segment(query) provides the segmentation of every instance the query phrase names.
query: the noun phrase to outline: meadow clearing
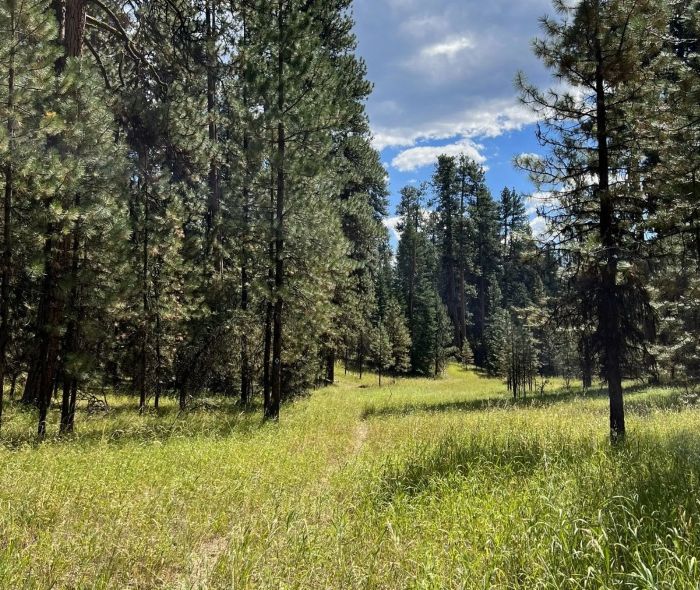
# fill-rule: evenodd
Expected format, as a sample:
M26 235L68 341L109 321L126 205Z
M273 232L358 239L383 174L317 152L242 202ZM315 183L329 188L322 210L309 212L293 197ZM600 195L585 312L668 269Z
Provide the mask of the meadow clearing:
M612 449L608 439L607 400L602 391L586 394L551 383L544 395L513 403L502 383L452 365L443 380L406 379L376 387L376 376L340 375L338 384L283 407L280 424L262 422L259 414L212 402L179 415L174 401L167 400L159 413L137 414L133 399L112 396L108 414L78 415L78 433L69 439L49 438L41 446L33 443L34 415L15 406L8 407L0 443L0 588L220 589L241 588L355 589L366 588L697 588L700 583L700 410L682 402L681 391L628 387L629 432L626 444Z

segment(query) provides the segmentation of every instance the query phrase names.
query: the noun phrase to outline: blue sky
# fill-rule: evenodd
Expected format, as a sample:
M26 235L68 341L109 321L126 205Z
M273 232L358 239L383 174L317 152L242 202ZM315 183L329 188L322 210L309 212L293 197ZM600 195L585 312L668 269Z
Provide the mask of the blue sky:
M513 80L519 70L523 70L531 81L541 86L549 85L549 75L532 54L530 42L539 32L539 17L551 12L551 0L355 0L354 9L359 53L367 63L369 79L374 83L374 91L368 103L368 111L376 146L380 151L390 178L392 216L401 186L428 179L439 153L465 153L486 166L488 183L495 196L506 185L531 194L535 190L524 173L513 168L512 160L517 154L541 152L535 138L532 114L518 102Z

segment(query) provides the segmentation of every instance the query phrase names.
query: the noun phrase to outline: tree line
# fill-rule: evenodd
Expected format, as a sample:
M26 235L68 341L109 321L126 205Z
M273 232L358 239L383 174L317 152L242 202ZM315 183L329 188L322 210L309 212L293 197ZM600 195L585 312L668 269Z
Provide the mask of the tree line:
M699 92L700 4L692 0L583 0L575 2L554 1L555 15L541 19L543 36L533 43L535 53L553 74L555 86L541 91L520 74L517 79L522 101L538 115L537 135L543 154L520 156L515 165L527 172L540 191L527 200L507 188L496 203L486 187L483 168L465 158L440 158L429 187L407 187L400 208L402 235L396 267L398 292L409 321L413 367L425 373L441 342L451 343L461 357L504 379L517 398L541 387L548 375L582 379L583 388L590 388L596 375L606 382L610 399L610 430L613 441L625 438L623 381L628 378L675 382L694 387L700 377L700 199L697 185L700 160ZM547 223L544 234L534 239L525 213L528 205ZM438 335L441 315L449 317L449 336ZM431 342L422 331L433 322Z
M503 378L516 399L541 390L554 374L589 388L599 376L610 391L610 437L620 441L625 435L623 381L628 378L696 384L700 375L700 220L697 180L699 162L699 3L695 0L554 0L555 16L541 19L543 35L533 49L555 78L553 88L542 90L517 76L522 102L538 114L537 135L543 154L518 157L516 165L529 174L540 192L527 196L507 188L495 199L489 190L484 169L466 157L439 157L430 182L403 188L398 208L400 243L392 253L382 221L387 213L386 175L371 140L364 104L371 90L355 48L349 0L131 0L124 4L103 0L4 1L0 6L0 96L3 203L0 309L0 382L38 412L38 434L43 437L52 401L60 401L60 431L73 430L77 399L100 385L137 393L139 408L157 407L163 394L177 394L182 409L205 391L237 397L244 408L258 395L268 418L278 417L282 399L333 381L337 362L359 371L438 376L451 358ZM530 224L534 212L547 223L543 234L534 235Z
M362 61L356 55L349 0L153 0L118 2L107 0L7 0L0 4L0 119L0 159L3 191L0 383L8 383L11 396L37 408L39 437L45 436L51 403L60 403L60 431L73 431L77 399L97 387L105 386L137 393L139 408L158 407L162 394L176 392L182 409L203 390L238 397L244 407L255 394L262 397L266 417L277 418L282 399L332 378L335 355L343 339L369 322L375 306L374 277L389 248L382 222L387 207L386 174L371 143L364 103L371 90Z

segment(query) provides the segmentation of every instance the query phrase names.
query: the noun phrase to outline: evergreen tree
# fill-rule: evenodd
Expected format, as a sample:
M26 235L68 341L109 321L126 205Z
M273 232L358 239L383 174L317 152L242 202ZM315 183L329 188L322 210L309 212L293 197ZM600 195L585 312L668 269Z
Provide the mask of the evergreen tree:
M54 63L59 56L53 44L56 34L54 20L46 2L17 2L11 0L0 4L0 67L3 83L0 87L0 162L3 190L2 211L2 251L0 297L0 426L2 421L4 386L10 360L11 334L17 331L19 324L14 316L20 305L15 277L22 276L28 269L36 228L17 227L14 213L22 208L25 215L37 215L38 202L33 194L32 185L40 184L43 171L50 163L42 147L47 140L45 132L50 98ZM13 370L12 386L13 394L17 375Z
M485 184L485 174L482 167L473 164L471 171L472 199L468 209L471 222L473 257L471 278L475 284L476 296L472 302L474 321L473 346L475 361L478 366L485 367L487 353L486 353L485 330L491 313L497 311L493 304L500 297L495 297L493 292L500 278L500 269L499 216L498 207Z
M547 130L538 134L540 141L552 149L544 159L526 159L522 163L541 185L548 185L556 192L550 204L549 215L558 243L576 251L569 259L573 273L580 268L589 269L594 275L597 341L602 353L603 367L610 394L610 427L612 440L624 438L625 428L622 383L625 359L632 349L632 341L644 340L637 321L647 300L638 264L645 248L644 225L648 203L639 188L644 159L641 150L649 134L644 125L648 109L660 96L658 72L663 63L662 41L668 18L663 3L632 0L585 0L572 7L558 0L554 3L560 18L542 20L546 38L535 43L535 53L572 91L543 93L520 79L524 102L533 106L543 119Z

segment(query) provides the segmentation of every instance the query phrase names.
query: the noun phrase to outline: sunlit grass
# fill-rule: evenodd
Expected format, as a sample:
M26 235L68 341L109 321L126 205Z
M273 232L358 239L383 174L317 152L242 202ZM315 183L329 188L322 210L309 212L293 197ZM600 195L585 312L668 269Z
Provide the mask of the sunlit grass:
M628 395L630 437L623 448L611 449L607 439L607 400L600 394L563 389L563 382L551 382L542 394L514 403L500 382L452 366L446 379L385 380L380 390L375 376L340 375L340 384L284 407L281 424L264 424L258 412L243 412L233 403L213 402L181 415L170 399L159 414L137 415L133 399L110 397L110 413L77 417L78 434L67 440L54 436L40 446L33 443L34 415L13 406L7 412L0 449L0 588L697 588L700 571L696 557L700 552L700 411L684 405L672 390L633 388Z

